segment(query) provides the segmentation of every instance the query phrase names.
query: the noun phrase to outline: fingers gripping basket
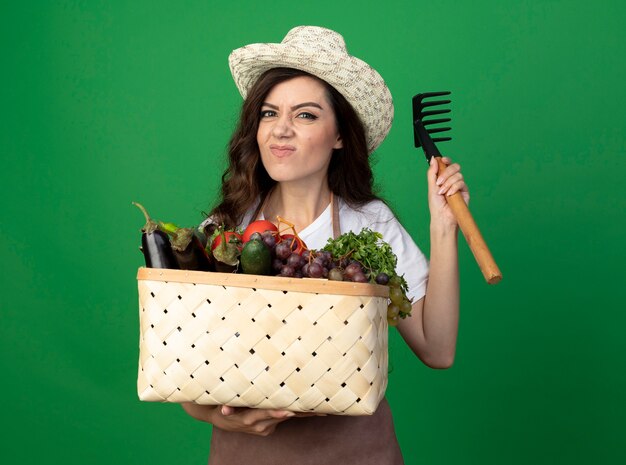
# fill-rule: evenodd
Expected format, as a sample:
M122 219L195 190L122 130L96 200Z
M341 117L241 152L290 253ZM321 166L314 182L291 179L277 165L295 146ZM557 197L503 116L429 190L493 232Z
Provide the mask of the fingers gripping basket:
M368 415L375 411L386 390L388 361L387 348L388 337L386 316L388 287L376 285L320 280L143 268L138 273L140 320L140 352L138 382L138 392L140 400L238 406L349 415Z

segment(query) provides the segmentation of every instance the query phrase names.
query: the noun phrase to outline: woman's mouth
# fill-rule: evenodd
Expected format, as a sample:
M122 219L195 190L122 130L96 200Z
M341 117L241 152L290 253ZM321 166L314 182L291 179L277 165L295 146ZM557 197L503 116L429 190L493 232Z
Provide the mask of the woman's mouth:
M295 150L296 150L294 146L286 145L281 145L274 144L270 145L270 150L275 157L282 158L288 156L295 152Z

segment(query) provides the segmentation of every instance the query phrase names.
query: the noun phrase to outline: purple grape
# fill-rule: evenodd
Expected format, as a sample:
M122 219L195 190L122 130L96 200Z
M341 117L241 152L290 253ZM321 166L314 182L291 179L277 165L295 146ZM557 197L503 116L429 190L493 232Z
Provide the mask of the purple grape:
M301 268L303 264L302 262L302 258L299 254L295 253L292 253L287 259L286 264L293 266L295 268Z
M301 269L303 276L309 276L309 263L306 263Z
M276 244L276 238L274 234L270 231L267 231L262 234L262 239L265 244L272 250L275 248Z
M250 235L250 239L248 240L263 240L263 236L258 232L254 232L254 233Z
M281 242L276 245L275 250L276 257L282 260L286 260L292 253L291 246L286 242Z
M280 272L280 276L287 277L294 277L296 271L294 267L289 265L284 265L281 270Z
M358 273L362 273L362 269L361 265L357 262L354 261L347 266L344 271L344 276L349 280L353 280L353 276Z
M389 277L386 273L382 272L378 274L375 279L377 284L383 285L387 285L389 281Z
M355 282L362 283L366 283L369 281L363 272L356 272L352 277L352 281Z
M277 258L274 258L272 262L272 267L274 271L279 272L281 272L280 271L284 265L283 261Z
M323 266L318 263L314 261L314 262L310 263L308 267L308 275L312 278L321 278L323 275Z

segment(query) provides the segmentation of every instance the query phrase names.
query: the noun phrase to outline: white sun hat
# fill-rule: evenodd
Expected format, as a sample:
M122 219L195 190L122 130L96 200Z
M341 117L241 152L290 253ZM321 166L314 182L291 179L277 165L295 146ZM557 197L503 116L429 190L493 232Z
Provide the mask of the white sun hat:
M299 26L290 30L281 43L265 43L251 44L235 50L229 55L229 65L236 85L245 100L250 89L264 72L270 69L281 67L293 68L307 72L327 82L346 98L355 110L365 128L368 150L371 154L384 140L392 125L394 110L391 93L379 73L362 60L348 54L343 37L336 32L325 28L312 26Z

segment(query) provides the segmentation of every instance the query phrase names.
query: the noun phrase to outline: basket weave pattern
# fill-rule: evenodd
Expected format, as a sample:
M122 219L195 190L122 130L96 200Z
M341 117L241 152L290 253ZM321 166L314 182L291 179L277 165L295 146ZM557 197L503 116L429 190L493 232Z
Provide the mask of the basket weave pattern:
M316 289L313 280L302 280L307 292L293 290L294 285L275 286L283 278L259 277L254 285L238 282L237 275L226 275L229 284L210 283L211 278L222 279L222 273L201 273L203 282L199 284L197 272L168 271L140 269L138 284L140 312L140 349L138 391L141 401L188 402L352 415L372 414L385 392L387 381L387 347L386 296L331 294ZM270 281L276 289L267 289Z

